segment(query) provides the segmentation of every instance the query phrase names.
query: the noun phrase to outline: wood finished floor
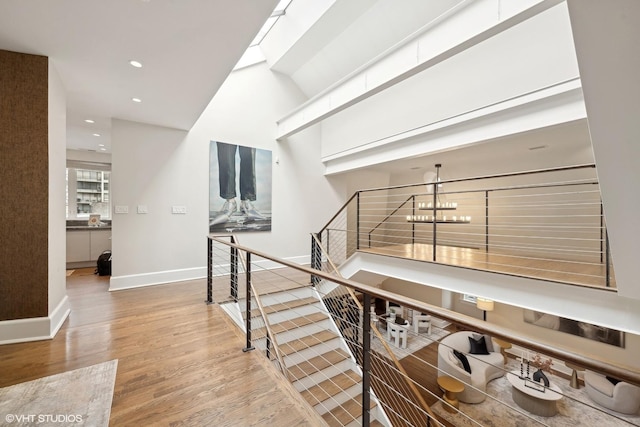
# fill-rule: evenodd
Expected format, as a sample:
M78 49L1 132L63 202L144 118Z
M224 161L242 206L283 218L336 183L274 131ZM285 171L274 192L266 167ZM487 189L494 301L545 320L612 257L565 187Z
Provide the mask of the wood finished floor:
M496 272L591 287L602 288L606 286L605 278L606 265L594 263L580 263L531 257L516 257L509 254L498 253L495 249L488 253L478 249L443 246L437 246L436 258L438 263L453 265L481 270ZM431 262L433 258L433 252L432 245L416 243L369 248L361 248L360 251L383 255ZM615 288L615 278L611 269L612 276L609 286Z
M243 353L244 342L218 305L206 305L206 280L177 283L108 293L108 278L92 275L93 269L78 270L66 279L71 311L70 316L53 340L0 346L0 387L7 386L115 359L119 360L111 413L110 425L115 426L309 426L324 425L322 419L304 405L301 396L291 390L290 386L268 363L265 358L254 352Z

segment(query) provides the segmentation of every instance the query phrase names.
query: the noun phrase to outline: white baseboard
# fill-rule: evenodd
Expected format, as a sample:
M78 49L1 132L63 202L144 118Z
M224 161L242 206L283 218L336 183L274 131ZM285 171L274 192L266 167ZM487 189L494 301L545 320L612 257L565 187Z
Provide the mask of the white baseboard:
M68 317L70 313L70 306L68 297L65 293L64 297L55 309L51 312L49 316L50 324L50 331L49 329L50 338L54 337L62 326Z
M186 269L161 271L148 273L120 276L111 276L109 291L113 291L129 289L148 286L159 285L168 283L185 281L206 278L207 274L206 267L195 267Z
M67 318L70 312L68 297L66 295L49 316L45 317L9 320L0 322L0 345L52 339L56 334Z
M205 266L185 269L163 271L111 277L109 290L113 291L178 282L183 281L202 279L207 277L207 270ZM264 270L270 270L285 267L277 263L269 260L260 260L251 263L255 266L253 271ZM301 265L308 265L310 262L308 255L285 258L289 261ZM229 268L228 264L219 266L223 271Z

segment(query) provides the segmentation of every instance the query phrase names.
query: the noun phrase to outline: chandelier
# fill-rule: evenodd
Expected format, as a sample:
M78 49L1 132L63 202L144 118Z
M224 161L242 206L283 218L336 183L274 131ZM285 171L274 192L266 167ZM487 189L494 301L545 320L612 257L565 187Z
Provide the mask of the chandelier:
M434 223L461 224L467 224L471 222L471 216L461 215L450 215L447 211L456 211L458 207L458 202L441 201L441 196L437 191L443 187L440 181L440 169L442 165L438 163L434 165L436 169L435 178L431 177L431 180L427 184L427 194L432 196L430 201L419 201L417 204L417 211L423 211L416 215L414 210L414 215L407 215L406 220L413 223ZM430 172L426 172L425 177L426 178Z

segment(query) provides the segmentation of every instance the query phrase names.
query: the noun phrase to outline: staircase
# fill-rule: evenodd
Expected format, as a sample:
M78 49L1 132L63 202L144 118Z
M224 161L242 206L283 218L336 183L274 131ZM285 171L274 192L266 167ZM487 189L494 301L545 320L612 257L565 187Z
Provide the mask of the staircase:
M344 426L361 425L362 377L361 371L319 295L311 286L301 286L293 289L261 295L260 300L279 349L290 381L306 400L325 420L329 426ZM251 312L252 332L252 342L256 349L267 350L267 330L259 310L254 308ZM372 394L370 412L371 426L390 426L391 424L376 398ZM246 302L240 299L237 304L227 304L224 308L228 311L237 311L230 316L244 329L244 323L237 320L244 318L239 307L245 307ZM271 344L268 353L271 360L278 362Z

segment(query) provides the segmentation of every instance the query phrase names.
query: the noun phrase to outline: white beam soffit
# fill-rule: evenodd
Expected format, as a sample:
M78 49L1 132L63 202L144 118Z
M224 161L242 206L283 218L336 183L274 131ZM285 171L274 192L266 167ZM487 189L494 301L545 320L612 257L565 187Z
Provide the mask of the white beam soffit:
M580 78L576 77L514 98L508 99L413 129L377 140L365 145L322 158L327 176L402 159L442 152L509 135L514 133L537 129L586 118Z
M534 0L518 2L515 9L511 2L508 11L496 10L496 2L489 0L465 0L426 25L422 29L328 88L296 109L277 121L277 140L281 140L297 133L339 112L459 53L534 16L563 2L565 0Z
M640 334L640 300L621 296L615 291L604 288L592 288L496 273L440 264L359 252L357 252L340 267L341 274L348 278L361 271L387 277L391 277L463 294L481 295L486 298L512 306L530 309L623 331L634 334Z

